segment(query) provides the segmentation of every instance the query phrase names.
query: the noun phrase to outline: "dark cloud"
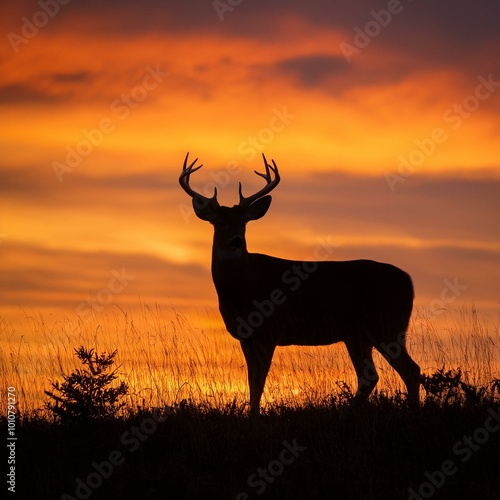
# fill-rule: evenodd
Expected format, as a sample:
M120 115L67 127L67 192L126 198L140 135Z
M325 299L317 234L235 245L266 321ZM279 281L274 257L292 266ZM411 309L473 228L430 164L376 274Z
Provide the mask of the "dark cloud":
M346 72L349 68L345 58L324 54L316 54L318 55L304 56L282 60L277 63L277 69L286 74L290 74L298 80L303 87L315 87L322 84L338 74Z
M500 179L493 177L460 178L447 175L415 175L408 178L391 191L384 177L364 177L338 173L317 173L299 181L292 179L282 182L280 197L276 197L275 206L286 212L291 219L318 227L329 227L342 234L358 234L386 235L391 234L425 240L430 239L498 242L500 238L500 221L497 216L500 211ZM320 217L312 216L318 213Z
M340 234L394 235L425 240L453 240L467 242L477 241L495 243L500 240L500 196L500 178L491 174L470 174L466 176L415 174L407 178L392 191L383 176L365 176L336 172L312 172L300 177L282 172L283 179L274 196L272 211L281 217L293 220L295 226L309 227L320 232L325 228ZM48 164L42 177L38 168L0 170L1 179L0 190L3 198L23 199L26 204L34 202L77 208L92 202L93 208L110 207L115 212L127 213L131 199L137 209L163 218L159 210L165 211L182 203L188 203L184 192L179 188L177 172L163 170L91 177L81 172L68 173L63 184L59 183ZM236 187L230 185L220 191L221 197ZM202 187L201 177L197 182Z
M137 193L160 193L166 197L170 195L171 191L178 192L177 178L160 171L150 172L140 172L121 175L115 174L98 177L89 177L77 171L65 173L62 185L58 180L50 164L48 164L45 169L35 166L13 169L0 169L0 191L4 199L11 197L16 198L27 196L30 200L45 201L51 199L55 204L71 201L78 206L78 200L86 204L90 195L95 204L102 200L109 204L114 204L126 194Z
M355 88L392 84L399 82L405 77L411 74L414 69L411 65L402 61L397 67L391 62L385 63L381 60L377 67L367 66L364 61L353 61L349 64L344 57L325 54L310 55L280 60L264 69L274 77L292 77L296 85L306 90L315 89L320 89L327 94L338 98L340 94ZM261 65L257 70L264 71Z
M52 76L53 83L84 83L89 81L92 76L89 72L79 71L80 72L66 73L57 73Z
M82 94L81 90L89 87L96 79L98 76L87 71L77 71L75 72L46 73L36 74L36 79L28 77L22 82L7 84L0 88L0 104L42 104L49 105L67 102L68 99Z
M161 36L175 34L180 37L208 35L227 39L229 45L232 39L242 38L267 42L270 46L287 41L298 46L308 35L290 27L286 19L299 18L309 32L315 29L329 30L341 40L330 46L312 48L314 53L275 61L272 69L265 65L252 65L248 78L277 73L293 77L299 85L305 88L325 87L326 91L336 93L348 88L394 82L426 68L453 71L475 80L478 74L497 73L496 54L500 45L500 4L491 1L467 2L436 2L432 0L400 1L401 13L392 15L390 21L377 36L370 38L368 46L353 56L351 64L341 55L340 41L355 45L356 28L364 30L367 23L373 21L373 13L387 9L387 0L342 2L299 1L245 2L231 8L221 21L212 3L201 0L185 2L166 2L158 0L139 2L112 0L106 2L89 0L85 2L72 2L60 6L60 11L40 31L46 33L51 31L100 40L109 40L124 37L130 42L134 37L157 35L161 44ZM128 75L111 61L104 63L103 75L96 75L79 66L76 59L74 69L11 83L0 90L0 103L49 103L64 102L77 95L80 100L108 100L123 91L137 84L137 75L143 75L144 67L134 69ZM186 88L187 92L199 92L208 100L214 90L186 75L178 74L170 80ZM28 18L40 8L37 2L23 2L9 22L13 31L22 14ZM165 57L175 53L175 43L169 41L165 48ZM99 84L100 78L117 85L108 91ZM116 60L126 60L127 53L116 53ZM132 50L130 43L125 50ZM385 60L384 54L392 54ZM34 38L29 44L37 43Z
M280 20L293 17L302 19L314 26L339 30L353 34L356 26L363 28L373 17L372 13L387 9L388 0L355 0L350 2L313 0L309 2L297 0L245 1L233 7L225 1L228 7L222 21L212 1L192 0L188 2L166 2L162 0L147 0L140 2L129 0L87 0L83 2L72 2L61 6L59 13L48 24L47 29L56 24L60 29L73 15L85 20L84 25L73 25L73 30L84 30L88 33L101 32L109 36L116 34L136 34L157 32L186 34L208 32L262 38L272 41L285 35ZM401 0L400 13L394 14L380 36L392 42L397 40L407 48L416 47L415 35L419 41L426 37L430 40L447 40L461 48L467 45L479 47L486 42L499 40L500 3L489 0L469 1ZM11 29L15 31L14 21L23 15L29 17L41 7L34 1L20 2L11 18Z
M6 85L0 88L0 105L9 104L55 104L66 100L67 96L61 95L49 94L46 90L37 88L28 83L17 83Z
M56 192L57 186L54 180L58 181L50 168L42 170L39 165L33 165L31 166L25 166L17 168L3 168L0 165L0 192L3 198L14 198L27 196L32 199L52 197Z
M138 172L125 175L112 175L101 178L94 178L82 177L81 181L85 184L87 188L95 189L102 188L100 189L122 191L133 190L155 192L159 191L166 193L174 187L177 188L177 184L172 177L172 176L160 171L153 171L149 172Z

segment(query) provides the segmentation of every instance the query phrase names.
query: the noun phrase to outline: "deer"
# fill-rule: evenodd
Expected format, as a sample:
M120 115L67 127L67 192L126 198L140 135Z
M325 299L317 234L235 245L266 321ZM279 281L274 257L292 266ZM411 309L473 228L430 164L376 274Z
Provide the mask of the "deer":
M350 404L349 409L359 406L368 399L379 379L372 357L373 349L378 350L400 376L406 387L408 405L418 411L420 384L420 368L407 352L406 335L413 306L414 289L411 277L396 266L371 260L327 261L295 261L247 251L246 226L248 222L260 219L267 213L273 198L268 194L280 183L280 175L276 163L269 164L263 154L265 173L254 172L266 181L266 185L253 195L244 198L239 182L239 203L231 207L221 206L217 200L217 187L211 199L190 188L190 176L204 165L195 166L198 158L188 165L188 152L179 178L180 187L191 197L194 212L199 219L211 223L214 229L211 269L213 281L218 297L219 309L227 330L241 345L247 368L251 416L259 416L261 399L276 346L323 346L341 342L345 344L357 377L357 390Z

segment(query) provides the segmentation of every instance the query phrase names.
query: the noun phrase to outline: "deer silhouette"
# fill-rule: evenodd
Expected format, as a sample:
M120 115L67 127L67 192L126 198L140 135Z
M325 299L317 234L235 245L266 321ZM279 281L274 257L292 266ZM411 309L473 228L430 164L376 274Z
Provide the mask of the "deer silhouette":
M253 416L259 414L262 394L276 346L302 345L307 346L329 345L341 341L345 343L358 379L357 391L352 404L357 405L366 400L378 382L378 375L372 359L373 348L377 349L397 372L406 385L408 403L416 409L419 405L420 369L406 351L406 333L413 306L414 292L412 281L408 274L393 265L369 260L300 262L248 252L245 237L246 223L263 218L268 210L272 199L269 194L281 181L276 163L269 164L264 156L265 173L254 172L266 180L266 185L252 196L244 197L239 183L239 204L232 207L220 206L217 200L217 188L211 198L199 194L190 187L190 176L203 165L195 166L197 159L188 165L188 152L179 179L180 185L192 199L194 211L198 218L211 223L214 228L211 271L219 302L219 308L227 329L232 336L239 340L247 363L251 412Z

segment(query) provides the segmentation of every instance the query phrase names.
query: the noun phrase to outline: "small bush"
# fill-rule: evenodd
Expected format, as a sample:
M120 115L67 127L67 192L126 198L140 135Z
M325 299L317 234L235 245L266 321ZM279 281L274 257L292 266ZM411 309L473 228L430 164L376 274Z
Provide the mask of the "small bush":
M52 399L44 405L54 416L58 421L66 423L86 423L95 420L113 417L126 404L118 400L128 393L128 385L123 381L116 387L111 387L111 383L118 377L117 368L109 372L117 352L97 354L93 348L89 350L82 346L75 350L75 354L85 367L84 369L77 369L70 375L63 375L64 380L62 383L56 382L51 382L53 391L43 391Z
M426 393L425 402L437 403L441 406L454 405L464 405L473 406L488 400L495 401L495 391L500 392L500 380L494 380L490 387L472 385L463 380L463 374L461 369L451 370L447 370L447 372L444 367L429 376L423 376L422 385Z

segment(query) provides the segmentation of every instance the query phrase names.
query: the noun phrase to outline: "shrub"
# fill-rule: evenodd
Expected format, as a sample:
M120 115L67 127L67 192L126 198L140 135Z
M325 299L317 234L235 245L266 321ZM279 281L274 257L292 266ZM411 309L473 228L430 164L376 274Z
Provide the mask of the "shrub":
M495 401L495 391L500 392L500 380L495 379L492 383L490 387L472 385L463 380L463 374L460 368L455 370L450 369L446 371L444 367L429 376L423 376L422 385L426 393L425 401L430 402L437 403L441 406L446 406L452 404L473 406L489 400Z
M60 422L69 423L86 423L95 420L113 417L126 404L118 400L128 393L128 385L122 381L118 386L112 387L112 383L118 376L118 367L109 372L117 352L97 354L94 348L88 350L82 346L75 350L75 354L82 363L85 369L77 369L69 375L63 375L64 382L51 382L52 391L44 391L51 399L44 405L54 416Z

